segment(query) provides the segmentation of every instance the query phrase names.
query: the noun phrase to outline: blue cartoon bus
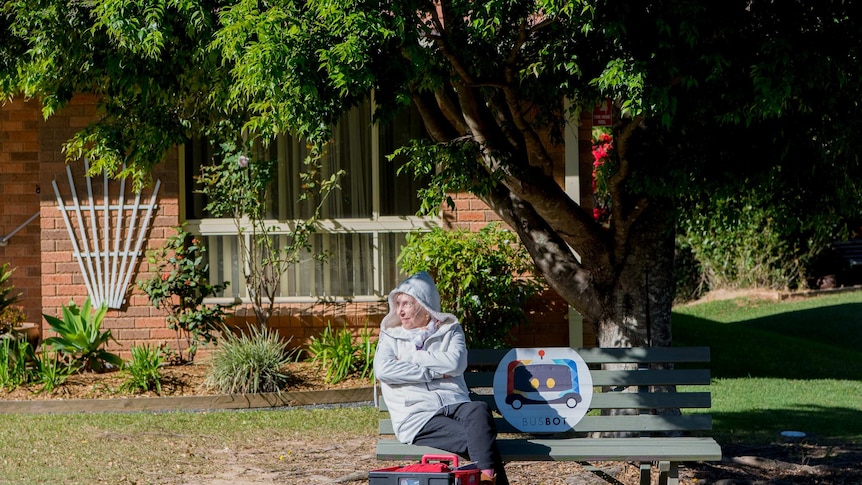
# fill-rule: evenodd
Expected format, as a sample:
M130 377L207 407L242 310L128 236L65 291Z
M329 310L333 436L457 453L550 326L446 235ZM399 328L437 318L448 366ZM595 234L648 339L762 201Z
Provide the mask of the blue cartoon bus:
M530 360L515 360L510 362L508 366L506 403L515 409L519 409L525 404L538 404L565 403L567 407L574 408L583 400L580 393L576 361L568 359L551 359L547 362L534 362Z

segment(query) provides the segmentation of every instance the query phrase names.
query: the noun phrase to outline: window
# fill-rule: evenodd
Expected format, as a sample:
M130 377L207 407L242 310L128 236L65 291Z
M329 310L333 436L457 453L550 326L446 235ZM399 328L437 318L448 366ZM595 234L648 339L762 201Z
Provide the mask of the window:
M330 195L322 209L322 230L312 237L313 252L327 252L332 255L325 265L310 258L290 268L283 276L279 299L285 301L300 301L319 298L377 299L392 289L402 276L395 262L407 232L433 228L438 223L434 219L414 216L419 208L418 189L428 184L427 180L414 181L411 175L397 175L398 161L390 163L385 156L410 139L425 135L418 112L406 111L388 125L371 124L372 103L366 102L350 111L334 129L334 142L329 145L323 160L323 171L331 173L343 168L347 172L341 181L341 188ZM204 212L205 201L202 194L196 193L195 176L213 153L202 143L187 143L180 152L184 184L183 205L188 229L203 236L208 246L212 282L230 282L226 296L243 298L247 296L239 259L236 228L232 219L209 218ZM300 192L299 174L307 154L305 142L285 135L272 143L264 155L278 160L278 175L271 188L270 213L272 221L267 225L277 227L273 237L287 238L292 221L309 216L308 208L297 203Z

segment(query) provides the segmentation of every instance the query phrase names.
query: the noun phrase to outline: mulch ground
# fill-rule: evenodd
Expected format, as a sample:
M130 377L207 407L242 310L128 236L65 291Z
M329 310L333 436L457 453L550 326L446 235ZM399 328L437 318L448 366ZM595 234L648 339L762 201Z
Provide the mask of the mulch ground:
M70 375L64 383L49 393L38 393L39 386L23 386L11 391L0 391L0 400L41 400L64 399L99 399L151 397L206 396L220 394L217 390L204 386L205 376L209 366L205 362L181 365L168 365L161 369L162 381L160 394L153 390L143 393L129 394L120 391L122 384L129 378L123 371L114 371L103 373L84 373ZM301 391L368 387L372 385L369 379L353 377L336 384L325 383L323 375L314 364L307 362L292 362L284 370L289 377L287 384L283 391Z

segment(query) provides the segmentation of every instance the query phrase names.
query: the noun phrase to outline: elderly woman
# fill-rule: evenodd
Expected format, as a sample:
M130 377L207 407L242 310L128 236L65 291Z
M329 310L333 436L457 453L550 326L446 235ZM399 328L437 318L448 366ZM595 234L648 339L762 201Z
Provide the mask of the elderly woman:
M420 272L403 281L389 296L390 311L382 320L379 340L374 362L374 370L389 410L396 436L401 442L434 447L464 456L476 462L481 471L480 484L509 484L496 443L496 429L487 403L470 401L463 374L467 366L467 352L463 330L454 315L441 312L440 294L429 273Z

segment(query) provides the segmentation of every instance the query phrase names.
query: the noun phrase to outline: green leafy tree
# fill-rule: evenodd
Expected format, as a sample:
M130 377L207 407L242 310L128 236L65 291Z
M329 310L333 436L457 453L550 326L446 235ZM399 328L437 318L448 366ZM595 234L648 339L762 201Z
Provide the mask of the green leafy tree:
M435 210L451 191L467 190L477 195L516 231L545 281L596 327L601 346L669 345L676 219L694 202L734 189L766 190L768 177L779 177L781 190L768 202L777 209L794 203L806 210L798 218L838 225L858 204L859 160L854 138L860 118L859 14L848 1L733 2L658 0L612 2L537 0L449 0L434 2L273 1L101 0L92 3L4 1L0 61L0 88L5 95L39 96L48 116L78 92L97 92L102 102L102 118L81 132L66 146L70 158L88 154L94 169L116 173L124 160L130 172L144 174L174 144L196 132L214 142L235 141L244 128L250 139L269 140L274 134L290 131L321 147L338 116L373 92L380 121L411 102L419 109L432 142L411 144L401 152L412 157L407 169L433 175L424 208ZM555 159L566 123L575 123L581 110L606 97L614 100L613 149L604 165L610 214L602 225L561 188ZM825 203L809 204L816 194Z

